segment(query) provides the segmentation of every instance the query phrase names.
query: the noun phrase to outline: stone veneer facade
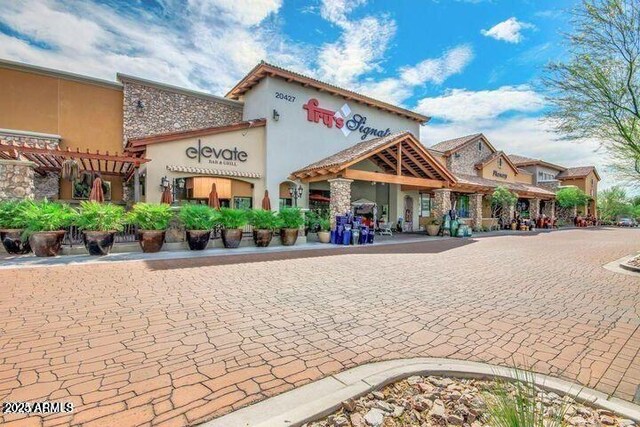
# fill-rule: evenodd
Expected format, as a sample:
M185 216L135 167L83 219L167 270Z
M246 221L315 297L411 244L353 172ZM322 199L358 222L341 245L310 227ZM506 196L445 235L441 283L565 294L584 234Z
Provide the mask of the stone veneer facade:
M35 163L26 160L4 161L0 165L0 200L29 198L42 199L46 197L51 200L59 198L59 174L54 172L48 172L44 175L40 175L34 172ZM61 138L59 136L26 132L3 130L0 134L0 145L13 145L27 147L55 149L59 148Z
M124 143L131 138L146 137L152 135L227 125L242 120L242 104L234 101L215 98L177 89L165 88L123 78L123 133Z
M476 230L478 230L482 227L483 209L483 194L479 193L469 194L469 208L470 218L472 222L471 226Z
M351 186L352 180L340 178L328 180L330 187L330 216L331 226L335 227L335 217L338 215L342 215L351 211Z
M30 161L14 160L8 160L0 159L0 186L0 200L15 200L30 199L34 198L35 191L34 184L34 168L36 164Z
M475 165L492 153L491 149L483 140L477 140L469 144L448 157L446 161L446 166L451 172L469 175L477 175L477 171ZM481 142L481 149L478 148L479 141Z

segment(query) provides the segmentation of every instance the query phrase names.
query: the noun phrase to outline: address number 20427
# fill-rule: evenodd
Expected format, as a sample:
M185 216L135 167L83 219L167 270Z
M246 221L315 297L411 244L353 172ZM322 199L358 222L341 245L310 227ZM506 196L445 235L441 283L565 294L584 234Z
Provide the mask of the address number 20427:
M296 97L291 95L280 92L275 92L275 98L277 99L281 99L285 100L289 102L295 102Z

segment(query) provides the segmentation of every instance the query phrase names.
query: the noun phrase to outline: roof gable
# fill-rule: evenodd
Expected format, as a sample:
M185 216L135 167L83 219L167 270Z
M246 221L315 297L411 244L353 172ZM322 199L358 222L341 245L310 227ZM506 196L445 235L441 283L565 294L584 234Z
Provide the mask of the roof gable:
M261 61L258 65L254 68L226 94L227 98L236 100L266 77L280 78L290 82L295 82L307 87L311 87L335 95L341 96L347 100L352 100L359 103L395 114L402 116L420 123L424 123L429 122L430 118L415 112L369 97L365 95L332 85L310 77Z
M557 176L557 179L562 180L571 179L575 179L587 177L592 171L599 182L601 179L595 167L596 166L581 166L579 167L574 167L568 168L562 172Z
M560 172L565 170L565 167L550 163L540 159L536 159L524 156L513 154L509 154L508 156L514 164L520 167L532 165L538 165L543 166L560 171Z
M364 160L369 159L375 162L384 170L394 169L398 154L391 149L401 143L403 147L401 153L403 170L416 176L423 176L430 179L434 178L444 181L455 182L455 177L437 160L427 150L410 132L401 132L384 137L363 141L309 165L292 173L292 177L299 179L318 174L336 173Z
M497 151L487 156L480 162L476 163L475 167L480 170L484 169L484 168L493 162L501 159L507 163L507 164L513 171L516 175L520 173L519 169L503 151Z
M459 151L470 144L480 140L486 144L493 154L497 151L495 148L482 133L478 133L439 142L429 148L430 149L441 152L447 157Z

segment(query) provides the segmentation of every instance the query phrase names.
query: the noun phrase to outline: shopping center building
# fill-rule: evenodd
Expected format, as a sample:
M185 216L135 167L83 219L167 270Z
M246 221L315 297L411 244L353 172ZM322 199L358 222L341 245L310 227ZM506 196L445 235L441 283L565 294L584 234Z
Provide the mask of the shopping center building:
M118 74L115 82L107 81L6 61L0 61L0 198L45 197L74 202L88 197L87 184L99 173L108 186L107 196L112 202L159 201L165 186L171 186L176 201L205 200L214 182L224 205L236 207L258 207L267 190L274 209L284 205L329 210L333 215L373 204L378 218L395 224L399 220L405 230L420 230L429 217L441 215L453 207L474 225L493 222L489 196L497 186L506 186L520 197L516 209L530 216L555 216L555 191L562 185L577 185L593 198L582 214L595 214L598 174L594 167L567 168L498 151L484 135L476 134L442 142L427 148L419 140L420 130L430 119L417 113L262 62L223 97ZM60 175L67 163L75 161L81 172L72 182ZM515 214L510 211L500 213L505 217Z

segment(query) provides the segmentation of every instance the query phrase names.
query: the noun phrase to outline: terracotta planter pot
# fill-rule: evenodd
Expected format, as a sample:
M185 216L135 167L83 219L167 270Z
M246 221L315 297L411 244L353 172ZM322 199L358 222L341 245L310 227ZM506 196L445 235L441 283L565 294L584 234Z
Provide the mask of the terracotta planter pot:
M139 230L139 243L141 248L144 253L152 253L159 252L163 245L165 238L165 230Z
M281 242L283 246L292 246L296 243L298 235L298 229L296 228L284 228L280 230L280 234Z
M190 250L204 250L208 245L210 239L211 231L209 230L186 230L186 239Z
M235 248L239 247L242 239L243 233L243 229L223 229L221 235L224 247L227 248Z
M28 240L24 241L20 238L24 230L22 229L4 229L0 231L0 239L7 253L12 254L25 254L30 252L31 250Z
M258 229L253 231L253 238L254 242L257 247L265 247L269 246L273 236L273 231L266 229Z
M66 233L63 229L59 231L37 232L32 234L29 238L29 243L35 255L39 257L49 257L58 255L61 249L62 242Z
M426 228L427 234L430 236L437 236L440 229L440 225L430 224L426 226Z
M320 231L317 233L318 237L318 241L321 243L329 243L330 241L331 235L329 231Z
M108 255L110 252L114 243L115 231L83 231L83 239L84 245L90 255L99 256Z

